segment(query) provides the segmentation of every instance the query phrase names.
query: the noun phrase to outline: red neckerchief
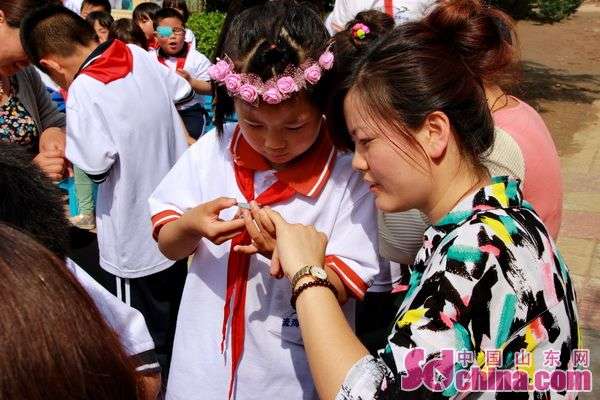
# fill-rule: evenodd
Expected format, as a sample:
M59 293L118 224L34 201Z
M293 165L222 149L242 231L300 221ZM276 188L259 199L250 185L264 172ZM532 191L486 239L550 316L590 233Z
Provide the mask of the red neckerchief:
M152 36L147 42L148 45L148 49L158 49L160 46L158 40L155 36Z
M174 57L172 58L176 58L176 69L184 69L184 66L186 61L190 46L189 43L185 43L185 44L179 56ZM158 61L164 65L166 66L166 59L172 57L164 57L161 50L159 50L158 57Z
M384 5L385 13L393 17L394 16L393 1L394 0L385 0L384 3Z
M133 57L131 51L126 44L119 40L114 40L107 49L97 57L92 59L89 63L80 70L79 74L85 74L105 84L125 77L133 70Z
M331 174L335 160L336 152L324 128L317 141L309 151L288 168L276 173L278 180L256 198L257 203L263 206L285 201L297 194L313 197L319 196ZM246 290L250 261L250 256L234 251L234 247L238 245L246 245L251 243L250 235L245 231L234 238L231 244L228 261L227 276L227 286L222 327L222 338L221 349L223 353L226 340L227 325L232 307L233 311L231 318L231 375L229 385L228 400L232 397L237 368L243 354L245 335L245 312ZM272 169L265 158L254 150L245 140L238 126L234 133L230 148L233 157L235 176L239 188L248 202L254 199L254 172Z

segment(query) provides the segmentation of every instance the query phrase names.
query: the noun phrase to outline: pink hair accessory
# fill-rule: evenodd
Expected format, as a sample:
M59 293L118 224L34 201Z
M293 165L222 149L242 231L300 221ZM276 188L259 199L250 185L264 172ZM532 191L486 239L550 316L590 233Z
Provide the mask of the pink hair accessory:
M352 36L360 40L363 40L366 36L366 35L370 33L370 28L366 25L362 23L357 23L352 27L351 32L352 30Z
M310 85L318 84L322 76L323 70L329 70L333 67L334 55L328 48L319 58L317 62L309 59L300 66L289 65L282 74L271 78L265 82L256 74L236 73L234 64L227 56L225 60L217 59L217 63L208 69L209 76L220 85L225 86L230 96L237 96L247 103L257 106L260 99L269 104L278 104Z

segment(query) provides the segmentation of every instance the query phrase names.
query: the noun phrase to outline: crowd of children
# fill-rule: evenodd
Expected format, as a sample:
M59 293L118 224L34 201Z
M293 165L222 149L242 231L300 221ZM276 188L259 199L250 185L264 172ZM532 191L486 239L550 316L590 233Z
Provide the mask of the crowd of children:
M59 245L22 222L22 229L49 248L87 290L108 326L100 325L97 330L114 329L124 350L115 359L130 358L121 369L136 369L138 377L162 375L163 395L168 399L345 398L378 398L397 383L395 371L405 370L395 352L419 342L435 355L436 332L447 340L449 327L459 325L462 310L449 313L455 302L470 302L458 292L482 277L489 256L518 253L523 260L534 245L543 256L546 299L518 299L507 286L538 286L537 270L524 283L519 264L501 259L499 268L511 268L501 286L519 310L510 329L537 329L537 343L549 344L538 333L551 328L539 313L553 317L564 352L576 348L576 313L568 272L556 252L553 241L543 224L556 225L561 213L531 192L524 192L542 207L541 221L526 206L521 209L518 182L502 177L503 195L496 187L488 200L489 177L506 173L522 180L537 175L536 159L554 160L555 150L545 126L525 106L500 88L499 73L515 63L511 21L502 13L482 8L478 0L430 1L409 19L425 19L391 35L391 52L380 39L400 23L387 0L383 11L365 11L333 26L338 33L331 37L322 17L309 6L292 0L258 1L229 15L213 62L196 49L196 37L186 26L189 14L185 0L140 3L129 19L113 20L108 0L71 0L61 5L53 1L28 13L20 25L21 46L49 85L59 86L66 101L66 158L74 165L78 195L86 200L73 224L97 231L97 262L78 257L78 251ZM487 216L477 226L480 233L494 238L473 248L449 251L460 263L430 252L448 232L434 224L436 237L423 245L423 232L430 223L425 199L438 194L447 203L467 180L471 186L456 197L452 207L480 188L485 198L476 197ZM448 65L470 71L465 86L425 68L451 47L439 37L438 27L455 39L467 24L475 38L460 48L461 64L448 61ZM395 294L380 304L367 301L358 317L367 327L361 339L385 346L391 319L405 294L413 303L402 303L392 339L379 359L367 358L367 350L348 339L357 328L357 303L381 293L389 297L393 287ZM376 137L362 137L365 131L391 128L418 139L421 154L387 136L385 143L404 156L403 170L391 177L391 160ZM422 157L442 160L430 169L465 164L474 167L455 179L451 189L423 183ZM11 183L12 205L20 202L27 185L39 185L38 203L57 204L51 184L36 170ZM394 71L401 51L409 55L413 64L393 79L396 85L441 97L417 102L390 89L384 70ZM530 148L509 124L512 105L546 154L530 160ZM316 324L330 319L342 331L348 347L327 355L326 348L343 342L341 338L319 345ZM155 398L156 386L146 380L136 394L85 395L89 398ZM480 328L474 335L460 331L462 340L486 349L490 333ZM431 261L448 275L463 277L444 287L443 271L425 281ZM59 243L68 238L59 210L54 210L55 235ZM368 125L383 108L398 125ZM506 142L519 150L521 170L516 172ZM323 297L323 310L304 300L308 291ZM438 214L449 229L460 229L454 214ZM204 105L208 94L213 96L215 129ZM380 68L372 74L359 68L377 58ZM0 161L27 168L17 153ZM438 92L425 85L426 80L446 79ZM435 302L436 291L448 291L446 303ZM20 238L0 224L0 237ZM507 130L493 135L494 118ZM412 32L419 46L403 47ZM479 305L481 315L490 313L490 305ZM364 93L365 107L359 106L358 89ZM130 377L115 370L122 377L125 392ZM385 185L410 187L412 194ZM328 326L322 337L337 338ZM10 214L0 216L0 221L14 223ZM92 183L98 187L94 206L92 200ZM484 288L477 296L493 301ZM553 198L561 198L559 180ZM304 238L306 247L292 252ZM359 86L371 78L372 87ZM224 123L234 114L238 122ZM386 100L374 106L376 96ZM416 257L420 265L407 266Z

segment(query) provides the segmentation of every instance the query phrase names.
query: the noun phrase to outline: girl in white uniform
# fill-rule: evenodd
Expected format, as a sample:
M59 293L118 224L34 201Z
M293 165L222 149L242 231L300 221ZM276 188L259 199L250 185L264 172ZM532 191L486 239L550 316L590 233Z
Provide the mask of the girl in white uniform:
M272 398L303 399L316 397L296 314L290 302L291 285L268 274L273 248L273 226L263 219L267 214L259 206L270 206L292 221L318 226L329 238L325 271L328 280L335 288L347 318L353 324L355 299L361 299L368 288L378 278L379 268L376 247L377 228L373 200L368 188L352 170L350 155L337 152L331 144L323 114L329 72L335 60L327 45L328 34L317 13L292 1L274 1L243 11L232 23L225 42L223 58L209 70L219 87L216 112L217 130L206 134L186 152L153 193L150 200L154 233L164 254L173 260L194 254L189 270L178 318L173 357L167 390L167 399L268 399ZM223 125L224 115L235 110L240 123Z

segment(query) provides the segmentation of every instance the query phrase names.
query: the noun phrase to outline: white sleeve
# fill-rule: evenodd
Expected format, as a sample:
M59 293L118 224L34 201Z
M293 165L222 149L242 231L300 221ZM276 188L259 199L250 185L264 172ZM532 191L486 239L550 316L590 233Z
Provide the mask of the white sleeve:
M377 253L377 217L374 199L358 173L354 173L350 178L350 182L339 206L339 212L332 231L329 236L329 240L326 251L326 265L334 270L354 297L361 299L380 273L379 259Z
M175 103L182 103L190 100L194 97L194 93L189 83L174 71L157 61L154 65L159 74L163 79L169 94Z
M172 169L163 179L151 195L149 199L149 203L153 229L153 237L157 239L159 230L166 224L176 220L188 210L199 205L204 202L200 182L203 181L200 177L202 167L197 160L196 151L202 152L200 147L204 141L200 140L190 147L179 159Z
M358 12L370 8L370 5L366 5L364 0L336 0L332 12L327 17L325 21L325 25L330 34L333 36L339 31L343 30L346 24L354 18Z
M185 36L185 42L189 43L191 47L191 48L196 49L196 37L194 33L191 29L187 28L186 27Z
M118 157L118 151L109 129L109 124L104 116L101 105L97 104L91 97L85 94L81 100L78 96L82 90L72 90L70 91L66 105L67 113L67 124L66 157L74 164L90 175L100 175L108 172ZM86 89L80 87L76 89Z
M200 52L196 52L194 60L194 64L189 72L191 76L195 79L205 81L210 81L210 77L208 73L208 69L212 64L208 58Z
M67 266L92 299L107 323L117 334L126 352L130 356L137 355L154 349L154 343L146 325L143 315L137 310L122 302L113 295L98 283L73 261L67 258Z

